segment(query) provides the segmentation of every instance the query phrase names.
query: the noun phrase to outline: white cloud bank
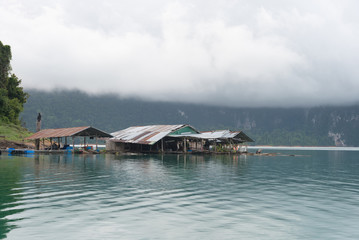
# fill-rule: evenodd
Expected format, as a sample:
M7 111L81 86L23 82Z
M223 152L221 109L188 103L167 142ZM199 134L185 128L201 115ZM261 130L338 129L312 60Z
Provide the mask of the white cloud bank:
M129 2L113 0L102 1L0 0L0 41L11 46L13 54L12 69L22 79L24 88L53 89L79 89L92 93L116 93L123 97L139 97L151 100L176 101L235 106L307 106L331 104L350 104L359 102L359 71L357 65L359 61L359 15L354 12L359 6L357 1L269 1L152 1L138 0Z

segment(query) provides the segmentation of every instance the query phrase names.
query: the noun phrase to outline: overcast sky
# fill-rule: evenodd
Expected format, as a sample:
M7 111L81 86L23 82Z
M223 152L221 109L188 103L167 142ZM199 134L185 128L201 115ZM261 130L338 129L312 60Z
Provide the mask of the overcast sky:
M139 97L151 100L176 101L234 106L309 106L359 103L359 1L355 0L269 0L184 0L180 1L164 0L13 0L0 0L0 41L12 47L13 58L12 62L13 72L22 79L24 88L53 89L80 89L90 93L116 93L122 97Z

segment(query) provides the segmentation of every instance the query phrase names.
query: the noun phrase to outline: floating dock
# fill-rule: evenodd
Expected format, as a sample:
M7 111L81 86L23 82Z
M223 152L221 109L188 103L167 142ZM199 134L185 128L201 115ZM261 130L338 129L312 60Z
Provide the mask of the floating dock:
M11 148L7 149L0 149L0 155L3 154L20 155L39 154L69 154L67 153L73 154L71 153L80 154L99 154L99 151L93 150L77 150L77 148L74 152L72 149L50 150L43 150L23 149L18 149Z

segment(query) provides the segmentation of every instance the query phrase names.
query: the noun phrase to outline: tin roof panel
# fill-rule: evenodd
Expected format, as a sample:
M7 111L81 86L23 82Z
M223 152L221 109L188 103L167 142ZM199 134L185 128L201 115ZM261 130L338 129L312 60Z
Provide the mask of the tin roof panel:
M244 132L240 131L221 130L218 130L214 131L202 132L198 134L180 135L171 135L171 137L188 137L202 139L214 140L215 139L223 140L228 139L233 139L242 142L254 142L252 139L247 136Z
M143 144L147 144L151 145L157 142L170 133L184 127L189 125L149 125L147 126L136 126L132 127L112 133L113 136L112 140L120 142L134 143Z
M25 139L31 139L52 138L60 137L79 136L87 136L108 137L112 137L110 134L89 126L86 126L82 127L65 128L51 129L47 129L41 130L30 136Z

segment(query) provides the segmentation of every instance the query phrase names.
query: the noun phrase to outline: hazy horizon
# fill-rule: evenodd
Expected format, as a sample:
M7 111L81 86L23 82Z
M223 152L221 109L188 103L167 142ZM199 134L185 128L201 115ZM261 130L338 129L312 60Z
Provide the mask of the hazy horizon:
M359 102L348 104L331 104L313 105L307 106L303 105L291 106L233 106L217 103L188 102L184 101L172 101L166 100L146 99L145 97L137 96L122 96L115 93L111 93L109 92L105 93L101 92L97 93L90 93L80 89L64 89L66 88L48 89L24 88L25 92L30 92L30 98L31 96L31 92L35 91L38 92L52 93L73 92L77 92L81 94L85 94L90 97L100 97L98 98L106 97L113 98L121 100L130 101L139 101L149 103L165 103L174 104L193 105L211 107L220 107L238 109L244 108L253 109L258 109L265 108L272 109L270 108L289 109L304 109L326 107L348 107L359 106Z

